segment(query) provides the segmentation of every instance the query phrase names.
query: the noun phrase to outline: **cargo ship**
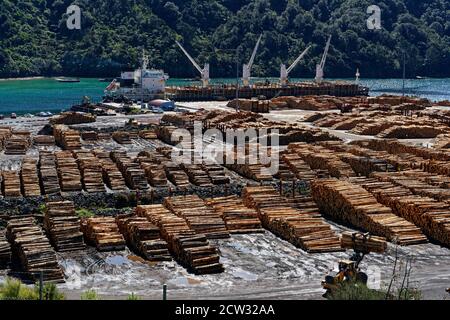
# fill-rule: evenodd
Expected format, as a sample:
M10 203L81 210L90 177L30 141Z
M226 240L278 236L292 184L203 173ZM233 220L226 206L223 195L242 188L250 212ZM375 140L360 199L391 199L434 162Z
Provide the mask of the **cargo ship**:
M114 79L105 89L104 101L117 101L121 102L126 101L137 101L146 102L158 99L165 99L165 94L166 82L170 77L162 70L148 69L148 56L143 53L141 61L141 66L139 69L132 71L122 71L120 79Z

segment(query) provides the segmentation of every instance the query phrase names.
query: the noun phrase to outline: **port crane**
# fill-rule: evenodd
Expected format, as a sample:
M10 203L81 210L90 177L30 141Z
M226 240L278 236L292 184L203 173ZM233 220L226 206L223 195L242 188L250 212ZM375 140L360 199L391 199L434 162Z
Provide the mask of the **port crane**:
M286 68L286 65L284 64L281 65L280 80L281 86L285 87L287 85L289 73L294 69L307 53L311 47L312 46L308 46L299 56L293 63L289 68Z
M324 73L324 69L327 57L329 50L330 45L332 36L330 35L326 44L326 46L320 64L317 64L316 67L316 75L315 80L317 83L321 83L323 81Z
M258 40L254 49L251 57L248 64L244 64L243 67L243 85L248 88L250 79L251 73L251 69L253 65L257 52L258 49L262 38L262 34L261 34Z
M210 67L209 63L205 63L203 70L199 65L189 54L184 48L177 40L176 42L177 44L196 69L198 70L201 76L202 83L203 87L207 87L209 85L210 75Z

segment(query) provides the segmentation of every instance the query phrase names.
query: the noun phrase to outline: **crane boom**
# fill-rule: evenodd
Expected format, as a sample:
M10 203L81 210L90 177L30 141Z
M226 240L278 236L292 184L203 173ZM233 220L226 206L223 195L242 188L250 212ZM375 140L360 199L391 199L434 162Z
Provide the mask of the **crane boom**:
M262 34L261 33L260 37L259 37L253 52L250 60L249 61L248 66L250 70L254 62L257 52L258 49L262 38Z
M303 58L307 53L311 47L312 46L308 46L300 55L294 62L287 70L287 74L289 74L297 65Z
M196 62L189 54L184 48L177 40L176 42L177 44L190 61L197 70L198 70L202 75L203 71L199 65Z
M329 50L330 45L331 41L332 35L330 35L327 42L322 59L321 64L320 64L322 69L324 69L324 68L326 61Z

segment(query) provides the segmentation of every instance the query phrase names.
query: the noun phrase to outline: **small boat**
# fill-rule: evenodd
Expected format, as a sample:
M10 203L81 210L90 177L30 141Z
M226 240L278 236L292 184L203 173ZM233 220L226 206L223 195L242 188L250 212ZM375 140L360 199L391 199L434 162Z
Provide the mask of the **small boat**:
M110 83L115 79L113 78L102 78L98 80L100 81L98 82L106 82Z
M76 83L80 82L80 79L78 78L56 78L56 81L63 83Z

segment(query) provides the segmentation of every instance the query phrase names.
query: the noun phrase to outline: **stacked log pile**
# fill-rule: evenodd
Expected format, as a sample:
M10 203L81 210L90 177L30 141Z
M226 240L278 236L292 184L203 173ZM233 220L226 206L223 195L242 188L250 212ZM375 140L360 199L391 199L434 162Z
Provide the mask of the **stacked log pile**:
M56 250L60 252L81 250L85 248L83 237L83 234L80 230L80 219L77 215L73 203L69 201L62 201L60 202L47 202L44 218L44 227L50 239L52 244Z
M172 141L172 133L179 128L175 127L176 126L159 126L156 131L158 139L159 139L166 143L171 145L175 145L178 144L179 141ZM184 144L189 143L191 143L185 141Z
M342 248L356 250L360 252L369 253L373 252L378 253L384 253L387 249L387 243L385 238L378 237L369 235L369 236L364 235L360 233L344 232L341 237L341 244Z
M74 153L81 173L82 178L81 180L84 188L87 192L92 193L101 192L105 192L105 189L103 181L103 169L101 163L97 159L94 154L90 151L79 151Z
M30 140L29 136L17 135L16 136L15 134L8 138L4 144L5 152L5 154L10 155L25 155L30 145Z
M207 238L213 239L218 238L228 238L230 235L226 228L224 221L221 218L215 211L206 206L203 200L196 195L188 195L190 196L171 197L165 198L164 205L175 214L185 219L191 229L198 233L205 234Z
M167 176L163 165L159 164L149 163L145 162L141 162L141 167L145 172L148 182L154 187L160 187L167 186L168 182Z
M150 130L150 129L148 130L141 130L139 133L139 137L146 140L156 140L158 138L155 130Z
M350 177L355 176L355 173L350 165L340 160L338 156L333 152L322 147L318 146L314 146L303 143L293 143L288 146L288 150L295 153L303 159L312 169L327 170L331 176L338 178L345 177Z
M55 138L54 136L44 135L38 135L33 137L33 144L36 146L54 146L56 143Z
M191 272L198 274L204 274L219 273L224 271L223 265L220 262L220 257L217 248L209 243L206 237L202 234L197 234L190 228L185 219L177 216L161 205L153 205L149 206L138 206L136 211L139 216L145 217L160 228L162 237L166 240L169 245L169 249L176 258L178 262L187 268Z
M22 196L21 189L20 177L18 172L16 171L3 171L2 174L1 188L4 197L20 197Z
M110 157L110 153L99 150L95 150L93 151L102 167L102 172L103 178L109 188L114 191L123 191L127 189L125 181L122 174L119 170L117 166Z
M122 144L131 144L132 142L130 136L131 135L127 132L121 131L117 131L112 134L112 137L117 143Z
M145 172L140 166L139 164L135 162L123 152L112 152L111 155L113 159L116 163L120 171L125 178L125 181L128 187L133 190L147 190L149 187L146 177Z
M274 188L270 187L246 187L243 191L243 197L244 203L247 207L257 209L260 218L264 227L283 239L304 250L310 253L329 252L341 251L340 242L339 238L331 228L331 226L322 218L316 205L310 198L297 198L297 201L291 202L280 196Z
M433 147L437 149L449 149L450 147L450 134L440 134L442 135L438 135L435 140L434 145Z
M208 173L204 170L200 164L184 164L184 163L180 165L185 171L191 183L197 186L204 187L210 187L213 185L210 178L209 177Z
M116 220L120 230L124 237L129 247L135 252L144 258L149 261L170 261L172 260L169 252L167 242L161 239L159 228L144 217L139 217L133 216L131 217L118 217Z
M68 112L64 112L56 116L52 117L49 121L51 124L56 125L61 124L66 125L70 125L88 123L92 123L96 121L96 117L94 115L86 113L74 112L70 111Z
M350 116L352 117L340 119L342 120L341 121L333 125L331 128L335 130L351 130L355 128L356 126L367 123L371 123L373 121L369 118L365 117L360 117Z
M232 234L255 233L259 233L264 232L256 210L245 206L241 198L234 195L233 196L214 198L208 199L204 202L210 207L211 207L221 216L225 223L227 230Z
M97 141L98 139L98 133L94 131L85 131L81 133L81 138L86 141Z
M387 181L407 189L416 195L432 198L439 201L450 202L450 190L446 185L442 188L438 186L434 186L420 180L420 176L422 176L422 172L413 170L389 174L380 173L376 173L371 175L381 181Z
M74 150L81 149L81 141L80 132L76 130L71 129L64 125L56 125L53 129L56 143L64 150Z
M62 151L58 152L55 152L58 175L61 188L61 191L65 192L78 191L82 191L82 186L80 178L81 176L77 163L75 159L70 151Z
M55 155L51 152L45 151L40 151L39 156L39 175L43 192L47 195L52 194L58 193L61 191L58 179L58 173L56 167L56 159Z
M126 245L125 240L121 233L115 220L115 218L109 217L95 217L83 220L81 225L83 233L85 238L88 243L93 245L100 251L119 251L124 250Z
M357 135L364 135L375 136L388 129L395 125L396 124L390 121L376 121L378 122L369 123L365 123L359 124L353 128L350 132Z
M179 165L173 162L169 161L163 163L167 177L171 183L178 187L187 187L190 185L189 180L189 178L183 169L181 169Z
M12 135L12 131L11 127L5 126L1 126L0 129L0 148L3 149L6 141Z
M229 184L230 182L230 177L227 176L225 170L222 166L213 164L204 164L206 163L202 164L202 168L208 175L214 185L220 185Z
M315 179L317 175L305 161L301 159L299 155L295 153L287 152L289 153L284 153L281 157L282 161L288 166L290 171L294 174L296 178L300 180L309 182Z
M50 244L42 229L36 225L33 218L13 218L8 222L7 229L7 237L12 246L13 259L17 260L20 264L22 270L27 273L31 279L37 281L40 276L41 271L43 274L43 280L47 282L64 282L64 275L58 263L55 251Z
M39 179L37 168L37 160L27 157L26 156L23 160L20 174L21 178L22 192L25 197L29 197L40 196L41 194Z
M410 222L393 214L391 209L377 202L376 198L363 188L356 184L344 181L333 179L317 180L312 183L312 195L322 212L335 218L343 222L378 236L384 237L401 245L408 245L428 242L427 239L422 233L420 229Z
M433 126L423 125L400 125L398 126L394 126L383 131L378 134L377 137L382 138L412 139L427 138L435 138L441 134L448 133L448 128L444 127Z
M0 232L0 269L6 267L10 264L11 260L11 247L5 236L4 232Z
M420 227L421 230L428 236L446 246L450 246L450 205L446 203L435 200L431 198L414 195L406 188L397 186L390 182L380 182L378 179L370 180L364 181L360 181L361 186L377 197L378 201L390 207L398 215Z

